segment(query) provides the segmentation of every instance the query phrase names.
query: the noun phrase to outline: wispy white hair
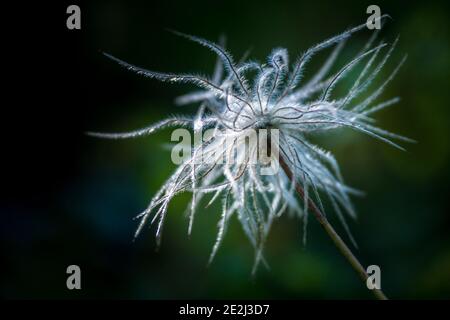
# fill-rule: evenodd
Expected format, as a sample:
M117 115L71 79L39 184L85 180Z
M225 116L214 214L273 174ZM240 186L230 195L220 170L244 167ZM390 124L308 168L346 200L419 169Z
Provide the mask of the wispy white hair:
M394 41L390 46L383 42L373 46L377 33L376 31L357 55L334 74L330 73L346 41L352 34L365 28L364 24L348 30L311 47L298 57L290 67L287 49L275 48L263 64L243 58L238 62L220 45L195 36L175 32L217 53L218 61L214 74L211 78L195 74L176 74L151 71L132 65L106 53L105 55L126 68L146 77L168 82L192 83L202 89L177 98L176 103L181 105L199 103L198 113L191 117L172 117L140 130L124 133L88 133L97 137L117 139L145 136L168 126L191 128L195 133L213 127L215 136L195 147L190 157L181 164L156 193L145 210L138 217L140 221L136 236L149 219L151 224L157 222L156 238L159 244L169 204L173 197L184 192L192 192L192 198L188 213L190 234L199 203L205 195L212 194L208 206L216 200L221 201L221 215L218 225L219 230L210 258L214 257L222 241L232 216L236 215L246 235L255 249L254 271L261 261L265 263L263 256L263 247L273 221L285 212L291 212L304 220L305 238L308 213L308 199L313 200L324 213L322 198L326 197L353 241L345 220L345 214L356 217L349 195L359 193L344 183L337 163L332 154L309 142L307 137L309 133L345 127L364 133L403 150L394 140L411 141L406 138L383 130L373 124L372 114L399 101L397 97L376 103L386 86L393 78L407 57L402 59L386 79L356 104L355 99L368 89L387 62L398 40ZM278 144L279 156L290 166L293 176L292 180L282 171L275 175L260 175L260 164L249 161L255 154L255 150L245 153L244 161L232 163L221 163L214 157L228 152L239 151L245 146L237 142L240 135L248 128L258 129L271 128L279 129L280 137ZM333 46L334 49L317 73L307 83L303 79L303 72L307 64L316 53ZM332 98L333 89L352 69L365 62L352 86L345 95ZM297 182L304 190L305 199L298 199L294 194L294 186ZM226 149L222 149L224 139L231 138L236 142ZM198 161L200 147L203 151L201 157L208 157L209 161ZM379 57L382 50L386 50L383 56ZM251 71L255 76L249 78Z

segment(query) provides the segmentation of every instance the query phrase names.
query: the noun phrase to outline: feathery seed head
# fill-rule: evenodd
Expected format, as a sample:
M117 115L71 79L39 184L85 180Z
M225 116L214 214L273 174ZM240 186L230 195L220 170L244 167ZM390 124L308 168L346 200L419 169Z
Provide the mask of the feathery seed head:
M130 70L147 77L163 81L190 83L202 89L178 98L175 102L180 105L199 103L200 107L194 117L171 117L141 130L119 134L89 133L95 136L109 138L126 138L143 136L168 126L188 127L197 135L209 131L208 139L204 137L180 163L175 171L167 180L153 198L145 211L137 217L141 220L136 236L147 222L157 223L157 239L159 243L169 204L173 197L183 192L192 192L192 197L188 212L190 234L199 202L207 195L212 194L208 206L217 200L222 204L218 235L211 256L211 260L218 250L232 216L237 217L256 252L254 270L260 262L264 262L263 247L273 221L287 210L303 219L305 229L308 216L308 199L313 200L323 211L322 196L327 198L352 239L345 221L345 214L356 217L349 195L359 193L344 183L335 158L328 152L309 142L308 133L346 127L366 134L403 149L390 139L410 140L374 126L371 114L395 103L400 99L395 98L379 103L374 103L390 80L394 77L405 58L397 66L389 76L364 99L355 104L354 100L366 91L385 65L395 46L397 40L388 48L386 42L372 47L376 33L370 39L359 54L334 74L329 75L346 40L354 33L366 27L361 25L320 43L305 51L291 67L287 50L283 48L274 49L263 64L243 59L238 62L220 45L195 36L176 33L208 48L219 56L214 74L211 78L190 74L175 74L155 72L137 67L105 53L105 55ZM305 83L302 76L305 66L316 53L331 46L335 48L316 74ZM350 71L365 61L357 78L346 94L339 97L332 97L333 89ZM294 194L296 182L302 186L306 199L298 199ZM293 177L278 169L280 157L290 168ZM253 78L248 77L251 71L255 74ZM382 50L387 52L379 59Z

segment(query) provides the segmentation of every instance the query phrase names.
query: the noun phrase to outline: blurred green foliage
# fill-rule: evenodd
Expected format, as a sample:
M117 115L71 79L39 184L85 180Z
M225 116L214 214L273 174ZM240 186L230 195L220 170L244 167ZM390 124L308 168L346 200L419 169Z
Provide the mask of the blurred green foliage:
M15 297L144 298L155 299L178 298L268 298L278 299L317 298L371 298L370 294L315 221L310 220L307 246L302 246L302 222L285 216L276 223L269 237L266 252L271 270L260 269L254 279L250 275L254 252L235 220L214 262L207 268L207 260L216 236L219 210L216 206L200 212L195 222L192 236L188 238L184 212L189 196L178 196L170 207L160 250L155 252L154 229L146 229L136 241L131 242L137 222L131 218L138 214L174 168L164 144L170 141L169 129L144 139L121 141L106 141L87 138L80 159L82 170L62 188L51 208L56 217L50 221L33 221L43 225L42 235L23 250L35 256L34 263L47 281L44 288L38 279L13 285L6 283L6 290ZM383 95L385 99L399 95L402 99L400 103L379 113L376 117L381 127L417 140L418 144L405 144L408 152L402 152L358 133L342 131L317 137L318 142L335 153L347 183L366 192L366 197L353 199L360 217L350 225L359 245L355 253L365 265L376 264L382 268L382 288L391 298L450 298L450 241L449 188L450 116L448 83L450 67L449 12L444 3L429 1L419 3L376 1L383 11L394 18L386 24L381 37L391 42L400 34L399 45L382 76L386 76L406 52L409 59ZM270 2L220 1L199 2L97 1L83 4L83 77L89 80L82 84L86 99L85 129L109 131L139 128L174 113L192 113L196 107L174 108L173 98L192 88L159 83L127 72L99 54L97 50L104 50L132 63L155 70L180 72L189 71L212 72L215 56L203 48L167 33L164 28L172 28L214 40L222 33L227 35L229 51L238 57L252 46L251 56L262 61L274 46L288 47L291 59L310 46L366 19L367 1L274 1ZM83 291L71 292L64 289L63 266L73 263L80 265L83 273ZM349 41L339 62L343 63L359 49L369 34L364 32ZM323 60L327 53L317 57L308 68L307 77ZM329 209L329 217L339 232L345 233ZM12 256L20 272L22 256ZM49 257L36 254L43 248L49 251Z

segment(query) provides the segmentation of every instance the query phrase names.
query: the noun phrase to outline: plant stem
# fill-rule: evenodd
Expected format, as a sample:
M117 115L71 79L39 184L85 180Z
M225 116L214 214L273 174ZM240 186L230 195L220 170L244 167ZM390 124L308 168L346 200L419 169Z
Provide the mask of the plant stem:
M361 264L341 238L337 233L324 215L312 200L308 197L308 205L311 210L318 221L325 230L341 253L349 262L353 268L358 274L365 284L367 283L368 276L365 270ZM282 168L290 180L292 180L293 176L292 172L287 164L280 155L279 161ZM388 299L384 294L381 289L375 289L377 288L371 290L377 299L382 300L386 300ZM296 190L301 197L306 201L305 194L303 189L299 183L295 182L295 186Z

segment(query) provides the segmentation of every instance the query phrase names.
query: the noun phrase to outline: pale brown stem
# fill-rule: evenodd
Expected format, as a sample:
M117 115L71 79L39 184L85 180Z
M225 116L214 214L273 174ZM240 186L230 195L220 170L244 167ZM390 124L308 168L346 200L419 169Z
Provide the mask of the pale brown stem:
M341 238L334 229L320 210L312 200L308 197L308 205L317 220L325 230L341 253L348 261L353 268L358 274L365 284L367 283L368 276L365 270L361 264ZM284 160L280 154L279 161L282 168L290 180L292 180L293 176L292 172L287 164ZM381 289L373 289L371 290L377 299L382 300L386 300L388 299L384 294ZM295 182L295 186L296 190L301 197L306 201L305 194L303 189L299 183Z

